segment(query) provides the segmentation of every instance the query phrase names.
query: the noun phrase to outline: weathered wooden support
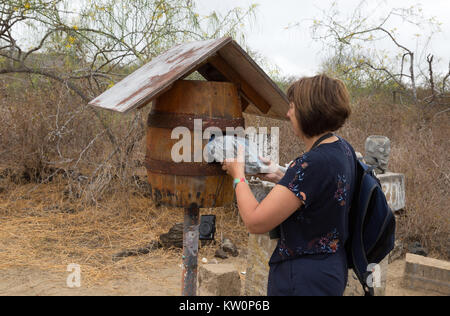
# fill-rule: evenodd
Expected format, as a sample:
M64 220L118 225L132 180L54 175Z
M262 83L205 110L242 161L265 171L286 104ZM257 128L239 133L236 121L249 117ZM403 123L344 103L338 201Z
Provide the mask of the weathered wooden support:
M199 229L199 207L194 203L187 208L185 208L184 218L183 239L183 264L182 287L182 296L197 296L197 279L198 257Z

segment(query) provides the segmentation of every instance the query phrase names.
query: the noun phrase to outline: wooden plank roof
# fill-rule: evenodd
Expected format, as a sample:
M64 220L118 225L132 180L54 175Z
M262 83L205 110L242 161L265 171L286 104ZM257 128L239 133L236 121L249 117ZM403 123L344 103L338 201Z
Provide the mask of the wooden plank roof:
M91 101L89 105L124 113L146 105L155 98L169 89L174 82L187 76L197 70L208 80L217 81L230 81L238 85L243 102L243 110L248 113L280 119L286 119L285 115L289 107L289 103L286 96L270 78L242 48L230 36L219 39L186 43L177 45L140 68Z

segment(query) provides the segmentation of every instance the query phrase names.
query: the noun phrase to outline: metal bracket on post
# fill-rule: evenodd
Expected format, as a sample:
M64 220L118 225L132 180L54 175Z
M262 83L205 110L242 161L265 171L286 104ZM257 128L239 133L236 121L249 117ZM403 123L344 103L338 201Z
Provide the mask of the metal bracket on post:
M187 208L185 208L184 215L183 240L183 264L182 287L182 296L196 296L197 292L197 278L198 256L199 228L199 208L197 204L193 203Z

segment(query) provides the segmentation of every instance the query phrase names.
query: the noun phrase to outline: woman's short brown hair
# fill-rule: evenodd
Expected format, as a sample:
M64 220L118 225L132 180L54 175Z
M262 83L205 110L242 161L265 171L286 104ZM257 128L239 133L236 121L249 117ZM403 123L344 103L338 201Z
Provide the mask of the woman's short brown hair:
M292 84L289 88L287 94L289 101L294 103L295 107L295 114L301 129L304 134L309 137L316 136L328 131L335 131L342 127L351 113L349 93L343 82L339 80L331 78L324 74L311 77L302 78Z

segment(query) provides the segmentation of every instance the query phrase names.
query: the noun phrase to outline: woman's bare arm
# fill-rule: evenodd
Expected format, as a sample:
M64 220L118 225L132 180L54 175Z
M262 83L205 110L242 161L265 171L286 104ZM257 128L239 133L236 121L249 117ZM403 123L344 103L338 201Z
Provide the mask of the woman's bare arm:
M236 188L236 196L238 207L241 217L249 232L255 234L262 234L268 232L280 224L298 209L299 209L303 202L293 193L285 187L277 184L262 202L259 205L248 185L244 183L239 183Z

